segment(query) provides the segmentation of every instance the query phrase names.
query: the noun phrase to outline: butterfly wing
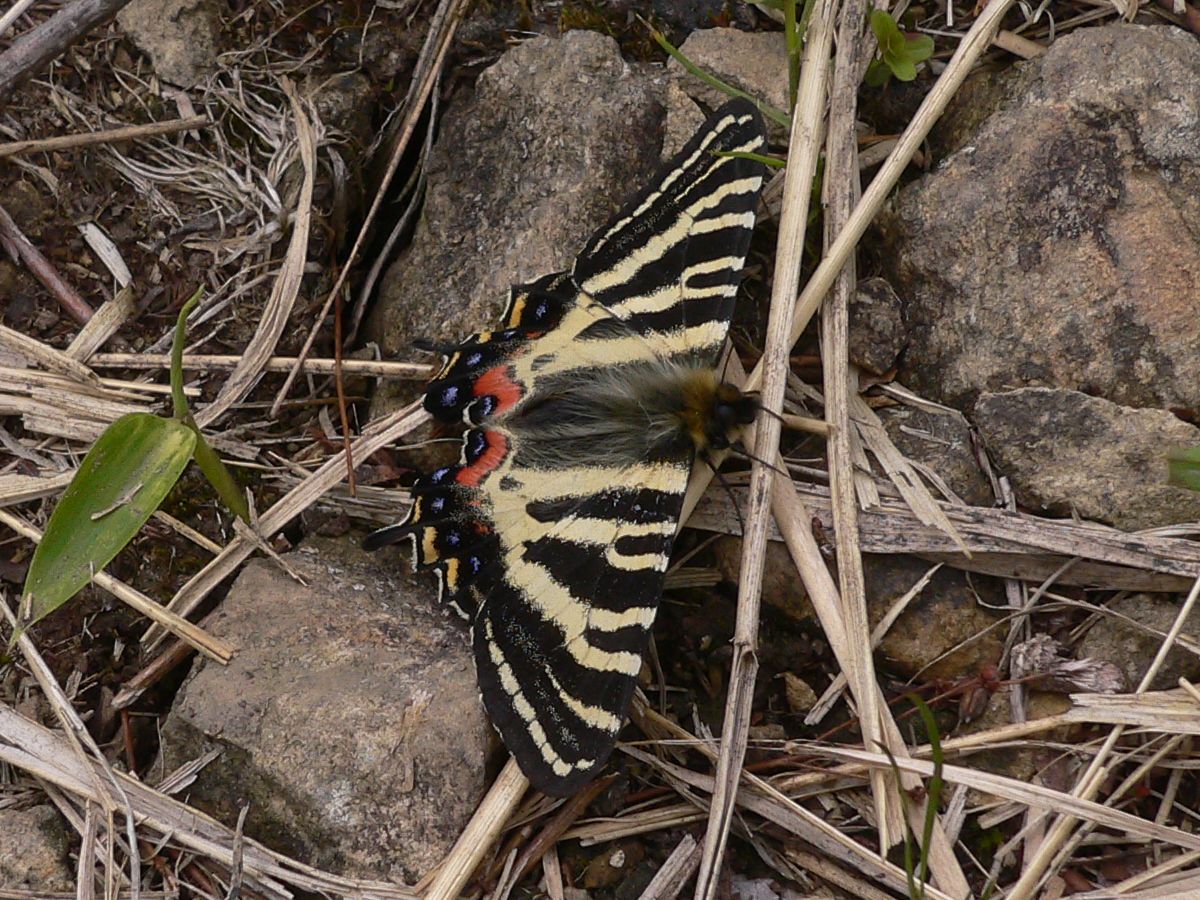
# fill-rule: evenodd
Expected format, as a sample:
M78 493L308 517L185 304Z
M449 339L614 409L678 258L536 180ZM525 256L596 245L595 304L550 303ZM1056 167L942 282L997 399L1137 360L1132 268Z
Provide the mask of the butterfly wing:
M513 289L499 329L473 336L451 355L426 392L426 409L445 421L467 420L462 460L418 480L409 517L383 537L412 536L417 564L438 572L443 598L470 619L482 700L506 744L534 785L550 795L568 795L588 780L610 755L624 720L658 603L692 461L689 449L653 459L610 460L599 446L554 454L534 445L521 424L535 405L542 420L553 420L560 386L634 361L713 360L724 340L752 229L764 168L752 160L717 153L761 153L765 141L762 120L750 103L735 100L715 112L695 136L587 245L571 269Z

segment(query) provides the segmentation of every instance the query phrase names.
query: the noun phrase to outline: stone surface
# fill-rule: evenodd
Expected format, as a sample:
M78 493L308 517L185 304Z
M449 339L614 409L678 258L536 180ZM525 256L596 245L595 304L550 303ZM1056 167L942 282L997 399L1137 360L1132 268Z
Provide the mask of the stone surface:
M1130 692L1136 690L1161 646L1162 637L1149 633L1137 625L1165 634L1170 630L1179 612L1182 599L1174 595L1153 594L1138 594L1117 598L1106 607L1117 615L1101 617L1079 643L1077 654L1080 658L1092 658L1113 663L1125 674ZM1200 657L1177 644L1168 652L1158 673L1151 682L1148 690L1164 690L1177 688L1180 676L1192 681L1200 677ZM1200 635L1200 614L1194 610L1183 626L1181 634L1195 641ZM1132 620L1136 625L1124 620Z
M627 65L613 40L595 32L572 31L559 40L539 37L515 47L480 76L474 96L448 111L426 171L428 180L424 209L411 245L382 279L372 329L385 354L409 356L416 338L450 342L491 326L502 309L510 286L568 268L588 237L608 220L628 195L658 167L663 140L665 84Z
M1058 516L1077 515L1130 531L1183 522L1200 521L1200 495L1166 483L1166 453L1173 448L1200 445L1200 430L1163 410L1131 409L1074 391L1028 388L981 396L975 406L974 420L999 472L1010 477L1019 504Z
M980 468L973 450L969 425L961 414L950 411L932 411L910 406L896 406L876 411L892 441L901 452L921 469L932 471L950 490L969 506L993 506L994 496L988 480ZM933 489L934 496L939 496L939 490Z
M213 633L234 643L238 652L227 667L202 663L184 685L162 730L163 761L168 771L216 746L224 752L190 787L190 800L232 826L242 805L250 803L246 833L310 863L356 876L414 881L442 858L472 814L487 785L485 766L493 737L479 700L465 628L432 606L432 585L401 573L408 564L395 553L375 558L359 550L353 538L312 540L284 560L309 583L301 587L269 561L250 562L210 622Z
M902 303L888 282L881 278L868 278L860 281L849 305L849 358L851 362L876 375L883 375L893 368L907 341L907 331L903 318Z
M705 71L782 111L788 110L788 69L786 47L782 34L775 32L746 32L731 28L716 28L693 31L679 49L686 57ZM675 82L690 96L700 101L708 108L716 108L728 99L728 95L706 84L690 73L675 59L668 61L668 71ZM767 119L771 143L786 143L787 135L783 127Z
M75 876L67 857L69 841L64 822L52 806L44 805L25 809L0 809L0 887L15 890L33 891L38 894L74 890Z
M954 679L975 674L982 665L999 661L1004 634L994 628L977 641L973 639L1002 617L998 611L984 607L977 600L981 597L991 607L1005 602L998 580L942 567L894 623L879 646L879 652L890 661L890 669L910 677L921 671L921 677ZM869 622L872 628L882 619L895 601L915 585L932 564L912 557L897 555L864 554L863 559ZM769 543L762 595L763 602L780 610L795 620L815 616L803 585L782 542ZM727 580L737 580L741 547L739 538L723 537L713 545L718 568ZM966 646L939 660L939 656L965 642Z
M983 665L998 662L1003 648L1004 632L994 626L1004 615L995 608L1006 602L999 581L988 576L972 575L944 566L909 604L878 645L878 653L890 661L890 668L909 677L919 674L922 680L936 678L952 680L976 675ZM864 554L863 562L870 626L874 628L898 598L908 592L931 567L930 563L908 556Z
M220 7L212 0L133 0L116 15L120 26L139 48L150 57L159 79L184 87L190 87L216 68L220 22Z
M902 190L892 212L881 219L885 273L906 303L911 338L899 379L921 393L950 404L972 401L979 392L1025 386L1073 388L1131 406L1200 407L1200 319L1194 312L1200 289L1200 149L1200 94L1190 88L1200 80L1200 44L1176 28L1117 25L1077 30L1057 40L1043 57L1022 67L1020 84L997 92L1001 106L935 172Z

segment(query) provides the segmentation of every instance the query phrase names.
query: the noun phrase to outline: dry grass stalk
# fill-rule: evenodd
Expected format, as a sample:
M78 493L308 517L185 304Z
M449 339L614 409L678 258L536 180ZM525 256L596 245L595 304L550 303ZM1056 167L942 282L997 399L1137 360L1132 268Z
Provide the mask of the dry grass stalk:
M848 682L855 684L863 746L879 746L883 735L877 702L876 682L858 528L857 478L852 457L855 437L851 426L850 397L858 393L858 379L848 360L849 301L856 288L856 267L852 253L836 279L833 292L825 301L821 325L821 350L825 403L825 420L831 431L826 443L834 535L837 545L838 607L850 651L841 671ZM846 222L859 195L856 150L855 116L858 79L857 60L866 10L865 0L846 0L841 9L826 145L825 200L825 243L827 247ZM898 819L899 795L883 773L871 773L871 785L880 842L885 851L901 839L903 825Z
M6 596L0 595L0 608L34 677L64 730L75 759L86 766L90 782L104 797L104 810L111 817L114 810L120 810L125 819L127 839L130 847L136 847L135 819L129 799L103 754L26 631L21 630L16 617L9 607ZM140 884L140 859L137 853L129 853L128 857L130 894L137 900ZM112 795L108 791L108 786L112 787Z
M874 881L892 890L905 891L906 878L904 871L843 833L839 828L780 793L769 783L747 773L742 773L748 789L740 790L736 796L737 805L747 811L763 817L798 838L816 847L820 852L855 869ZM633 747L623 746L625 752L663 773L668 780L711 794L715 784L714 778L669 763ZM947 900L953 896L931 886L925 895L933 900Z
M239 402L247 395L262 373L262 366L271 355L288 323L303 277L312 218L312 201L316 176L316 155L318 140L316 126L309 116L315 116L315 111L304 109L290 81L284 78L283 87L289 101L296 135L295 139L304 172L303 180L292 219L292 232L282 268L277 277L253 338L246 346L241 360L227 380L213 403L198 412L195 417L197 424L203 427L210 425L234 404Z
M401 380L426 380L438 369L434 365L377 360L344 359L340 365L346 375L364 375ZM97 353L88 362L95 368L168 369L170 365L170 354ZM261 372L286 373L298 366L302 372L314 374L333 374L337 365L334 359L271 356L261 367ZM242 357L232 355L184 354L183 365L184 370L218 371L235 369Z
M1200 849L1200 836L1180 829L1159 825L1132 814L1110 808L1079 796L1033 783L951 764L943 764L941 773L944 781L966 785L979 791L1012 800L1024 806L1062 810L1066 815L1121 832L1191 850ZM882 754L838 746L822 745L816 752L823 756L865 763L869 766L890 770L893 765L924 777L932 777L935 764L926 760L910 758L893 760Z
M90 369L76 358L4 325L0 325L0 348L48 371L63 375L85 385L98 385L98 378Z
M288 524L293 518L312 505L345 476L345 453L338 452L325 461L323 465L260 516L258 524L260 535L270 536ZM180 588L166 608L178 615L187 615L222 580L233 573L254 550L255 543L237 535L221 553ZM429 419L419 402L410 405L370 424L351 447L356 458L363 459L415 429ZM142 638L152 649L160 644L166 634L155 625Z
M1067 721L1120 725L1157 732L1187 735L1200 735L1200 703L1184 690L1123 694L1070 694L1074 706L1063 715Z
M691 834L684 836L643 891L639 900L674 900L682 890L699 864L701 852L698 842Z
M1079 817L1072 813L1057 816L1047 830L1046 837L1028 863L1008 896L1013 900L1027 900L1034 895L1047 871L1055 871L1054 862L1059 856L1059 852L1068 841ZM1124 732L1126 725L1116 725L1076 784L1071 798L1089 802L1101 786L1108 757ZM1148 668L1137 689L1139 694L1147 691L1200 595L1200 578L1198 578L1176 617L1171 630L1164 639L1158 653ZM1047 809L1068 809L1060 804Z
M952 522L918 476L912 465L893 443L879 418L862 397L855 392L847 397L849 412L863 441L878 460L889 480L893 483L917 518L923 524L933 526L948 535L963 553L970 555L961 535Z
M64 490L74 476L74 470L45 476L32 476L17 474L8 474L0 475L0 507L20 504L53 496Z
M0 143L0 158L39 152L51 152L165 135L187 130L208 127L213 124L207 115L198 115L168 121L143 124L48 138Z
M82 327L65 352L66 355L81 362L88 362L90 357L114 335L117 331L136 311L136 298L132 287L125 286L112 299L102 304L89 321Z
M80 799L102 804L117 803L113 786L95 775L97 763L77 757L57 734L26 719L4 705L0 707L0 733L6 739L0 743L0 760L45 780ZM141 826L226 867L233 864L234 832L210 817L155 790L132 777L119 773L113 773ZM243 839L243 868L247 878L253 877L282 897L289 894L283 882L306 891L358 897L370 896L386 900L408 900L415 895L403 886L335 876L291 859L249 839Z
M967 559L943 531L922 525L907 505L884 499L882 506L860 512L860 540L865 553L913 554L971 571L1038 581L1056 573L1067 559L1081 559L1057 577L1059 583L1138 590L1176 591L1190 586L1200 569L1200 549L1194 541L1143 534L1129 534L1098 523L1048 519L984 507L966 507L942 503L942 509L961 534L972 554ZM738 534L737 516L726 491L709 491L689 521L692 527L729 534ZM828 492L819 486L793 481L793 490L831 532L833 528ZM741 509L745 510L745 488L731 487ZM782 532L773 531L770 538L782 540Z
M93 583L107 591L169 632L210 658L222 664L227 663L234 653L233 649L228 643L209 634L199 627L156 603L147 596L104 572L96 572L92 579ZM41 540L42 532L18 517L0 508L0 522L21 536L36 543Z
M773 416L760 416L756 427L747 530L743 538L732 661L712 807L695 888L696 900L709 900L716 895L720 869L735 806L735 796L746 745L757 669L757 636L763 572L774 472L761 461L777 457L781 423ZM826 99L825 93L833 33L834 0L821 0L814 6L807 29L799 86L792 121L772 293L762 365L766 374L760 399L764 410L780 414L786 387L790 342L786 338L800 275L811 188L820 150Z
M437 873L424 896L424 900L457 900L471 875L489 850L516 808L528 786L528 781L511 757L446 858L440 865Z

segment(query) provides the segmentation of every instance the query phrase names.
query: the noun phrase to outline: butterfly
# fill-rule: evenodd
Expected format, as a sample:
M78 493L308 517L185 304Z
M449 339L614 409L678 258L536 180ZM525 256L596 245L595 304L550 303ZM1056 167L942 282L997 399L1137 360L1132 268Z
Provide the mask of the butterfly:
M625 719L658 605L692 465L730 442L732 432L753 421L759 403L720 379L715 367L723 348L754 223L765 167L753 157L765 149L765 127L753 103L735 99L716 110L685 146L585 246L570 269L512 288L498 329L477 334L451 350L427 389L424 406L440 422L466 422L460 462L417 478L407 518L367 537L369 550L410 538L416 567L435 571L442 598L471 623L473 651L483 703L505 744L533 785L548 795L569 796L590 780L609 758Z

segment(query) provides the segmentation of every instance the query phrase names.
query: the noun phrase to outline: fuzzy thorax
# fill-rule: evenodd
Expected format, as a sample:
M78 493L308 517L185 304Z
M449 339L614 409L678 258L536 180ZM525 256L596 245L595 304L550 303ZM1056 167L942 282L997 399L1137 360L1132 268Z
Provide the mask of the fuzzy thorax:
M537 402L518 407L503 424L516 438L523 464L538 468L565 468L593 462L609 465L665 459L680 460L706 456L711 450L728 447L735 431L752 422L759 407L757 399L722 381L706 361L657 360L568 372L547 390L540 390Z

